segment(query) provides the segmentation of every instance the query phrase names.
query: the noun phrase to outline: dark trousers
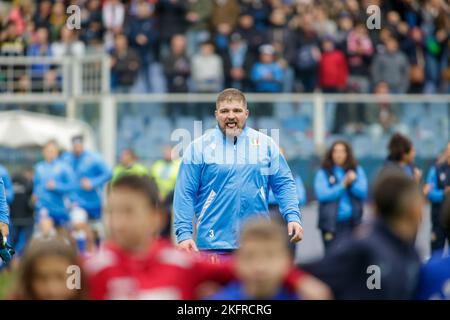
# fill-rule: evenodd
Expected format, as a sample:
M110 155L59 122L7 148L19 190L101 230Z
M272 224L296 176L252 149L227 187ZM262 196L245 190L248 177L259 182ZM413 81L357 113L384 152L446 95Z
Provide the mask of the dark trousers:
M433 221L437 219L433 219L432 223L431 244L431 250L434 251L438 250L442 250L444 249L446 240L450 246L450 230L446 230L439 221Z
M336 223L336 227L334 232L333 232L322 230L322 238L325 250L325 253L328 253L332 247L337 246L340 241L351 233L354 227L354 224L352 220L348 220L350 221L339 221Z

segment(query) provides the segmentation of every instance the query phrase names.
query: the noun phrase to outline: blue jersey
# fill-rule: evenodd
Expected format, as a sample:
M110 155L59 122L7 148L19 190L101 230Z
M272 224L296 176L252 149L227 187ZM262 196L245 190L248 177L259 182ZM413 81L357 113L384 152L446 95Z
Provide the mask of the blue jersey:
M417 294L417 299L434 299L432 300L441 299L450 300L450 255L441 258L442 252L436 252L428 263L423 266L421 270L420 277L419 286Z
M428 194L428 199L433 203L440 203L444 201L445 191L444 189L439 188L438 182L437 171L435 166L432 166L428 174L425 182L431 186L430 190Z
M262 133L250 128L245 128L240 135L234 142L225 136L217 126L190 144L185 153L181 164L176 184L174 198L174 226L178 243L187 239L192 239L193 229L193 219L195 215L197 235L196 243L199 249L208 250L235 249L239 247L238 240L241 227L245 220L257 213L269 218L267 195L271 187L279 205L282 216L288 222L297 222L301 220L295 183L286 161L273 140Z
M296 175L298 176L295 176L295 182L297 191L297 195L299 203L298 204L300 207L305 205L307 202L307 197L305 187L303 182L300 176ZM277 202L274 195L272 190L270 188L269 195L269 199L268 201L269 205L277 205Z
M9 211L5 194L5 191L3 179L0 176L0 222L4 223L9 224Z
M65 201L74 187L74 174L70 167L64 162L59 159L57 159L51 162L43 161L38 163L35 168L33 191L37 199L35 206L38 215L44 208L51 217L55 218L68 215ZM48 183L53 180L56 186L52 189L48 189Z
M4 179L3 180L5 192L6 199L8 204L11 204L14 199L14 194L13 185L12 181L8 172L4 166L0 165L0 178Z
M74 153L67 152L61 158L68 163L75 173L76 179L75 189L71 196L71 200L79 206L90 213L90 218L95 219L100 217L100 210L102 202L101 198L103 187L107 181L111 179L112 173L108 166L98 153L88 151L84 151L77 157ZM90 182L92 186L92 190L84 190L81 186L81 180L86 177ZM96 216L92 216L91 212L96 212Z
M210 300L252 300L256 298L249 297L245 292L243 286L239 283L235 282L228 285L210 298ZM295 294L291 293L285 288L281 288L274 296L266 298L269 300L297 300L299 299Z

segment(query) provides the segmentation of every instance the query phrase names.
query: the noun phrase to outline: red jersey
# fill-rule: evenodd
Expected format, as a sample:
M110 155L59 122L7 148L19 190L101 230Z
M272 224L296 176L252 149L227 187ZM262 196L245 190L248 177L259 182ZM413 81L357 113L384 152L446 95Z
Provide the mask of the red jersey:
M105 244L97 254L85 261L84 266L88 276L91 299L148 299L171 300L196 299L196 290L199 284L209 281L225 284L234 279L232 262L224 264L214 264L179 250L166 241L158 240L148 249L147 253L139 256L131 254L112 243ZM294 270L286 277L286 284L291 288L295 288L302 272Z

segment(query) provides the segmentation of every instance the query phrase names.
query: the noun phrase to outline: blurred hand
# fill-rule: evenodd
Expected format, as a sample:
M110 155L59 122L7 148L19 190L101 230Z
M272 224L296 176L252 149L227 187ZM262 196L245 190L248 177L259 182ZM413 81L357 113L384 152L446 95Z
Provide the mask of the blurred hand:
M425 196L429 196L428 195L430 191L432 186L430 185L432 184L426 184L424 185L422 190ZM446 192L447 190L448 186L447 188L446 186Z
M238 67L235 67L231 69L230 73L233 79L240 80L242 80L244 77L245 73L243 69Z
M446 193L444 194L449 194L450 192L450 186L446 186L444 192Z
M147 44L148 40L148 39L145 35L141 34L138 34L136 37L136 41L139 45L143 45Z
M297 289L297 293L301 299L310 300L329 300L333 299L333 294L330 288L323 282L313 276L309 275L304 275L299 281Z
M87 178L82 178L81 181L81 186L84 190L88 191L92 190L92 185L89 179Z
M297 222L289 222L287 226L288 228L288 235L291 237L290 242L295 243L301 241L303 237L303 229L301 225Z
M191 22L197 22L199 19L199 15L195 12L188 12L186 16L186 18L189 22L193 23Z
M344 185L347 187L351 185L356 179L357 175L356 175L355 171L351 170L347 172L344 178Z
M0 229L1 233L5 239L5 237L7 238L9 234L9 228L8 224L1 222L0 223ZM0 240L3 241L3 239Z
M47 182L47 186L46 184L48 190L53 190L55 187L55 181L53 180L51 180Z
M182 241L176 246L180 249L189 252L197 252L199 251L195 243L192 239L189 239L187 240Z
M422 177L422 171L420 169L416 168L414 168L414 180L415 178L416 182L420 182L420 181Z

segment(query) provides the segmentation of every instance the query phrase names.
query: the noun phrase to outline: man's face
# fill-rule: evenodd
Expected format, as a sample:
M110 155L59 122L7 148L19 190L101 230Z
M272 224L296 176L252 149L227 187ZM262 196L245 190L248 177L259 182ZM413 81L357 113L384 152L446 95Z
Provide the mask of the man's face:
M126 166L133 164L134 160L135 160L131 152L127 150L124 150L121 156L121 163Z
M256 239L248 239L242 242L241 246L237 252L236 267L236 272L238 277L242 282L248 294L255 298L269 298L275 294L279 290L284 278L288 271L290 266L290 256L287 249L284 244L280 241L263 240L255 238Z
M249 114L249 112L247 108L242 101L233 101L221 102L217 107L215 113L216 118L218 122L219 127L223 133L227 136L232 137L239 136L245 126L245 124Z
M80 143L74 143L72 147L73 147L73 150L74 154L79 155L83 152L83 145Z
M35 262L33 279L31 282L32 290L36 298L40 300L65 300L73 298L76 291L68 288L66 283L67 277L67 269L70 264L65 257L57 256L45 256L40 258Z
M138 251L144 249L148 245L150 237L159 235L162 224L162 218L161 213L151 207L145 196L141 193L125 187L118 187L110 192L107 203L106 213L106 223L110 239L127 251Z
M58 157L58 149L53 143L49 143L51 144L46 145L43 150L43 155L44 159L48 162L52 162L54 160Z

